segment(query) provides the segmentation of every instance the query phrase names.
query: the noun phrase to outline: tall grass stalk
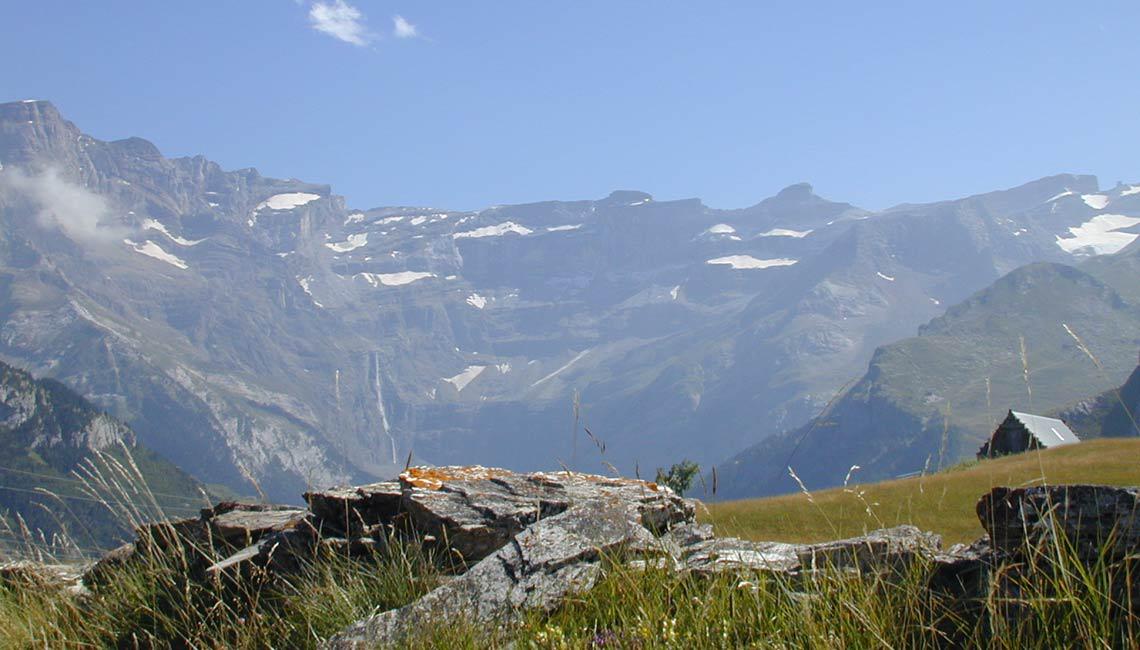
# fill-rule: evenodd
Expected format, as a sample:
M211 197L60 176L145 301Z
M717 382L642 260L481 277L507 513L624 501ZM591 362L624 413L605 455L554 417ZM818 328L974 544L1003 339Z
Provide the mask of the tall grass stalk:
M953 647L1039 648L1070 647L1131 647L1140 632L1140 603L1135 602L1138 557L1114 555L1111 534L1096 552L1074 546L1055 526L1050 534L982 577L971 602L935 580L937 567L922 558L885 572L827 567L790 576L751 572L698 575L653 562L634 565L617 556L605 558L606 574L591 591L570 597L552 612L527 612L516 625L488 626L458 618L437 620L404 643L415 648L673 648L718 647L874 648ZM441 583L440 562L416 543L388 537L379 552L362 559L326 549L306 559L299 573L280 579L252 569L239 580L228 574L211 579L189 579L204 562L218 559L208 539L200 544L181 537L172 523L145 527L135 559L103 570L86 596L17 576L0 581L0 647L61 647L310 648L368 614L407 604ZM141 522L159 502L147 502L147 488L131 483L141 476L128 460L89 470L92 492L119 508L124 519ZM856 488L846 486L873 516L873 507ZM811 503L818 501L802 486Z

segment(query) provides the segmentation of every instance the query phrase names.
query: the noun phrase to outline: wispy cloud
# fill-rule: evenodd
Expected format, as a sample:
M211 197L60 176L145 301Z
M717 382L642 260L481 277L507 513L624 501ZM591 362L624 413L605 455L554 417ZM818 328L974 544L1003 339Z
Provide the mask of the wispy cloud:
M396 38L400 38L404 39L417 37L419 34L417 27L408 21L403 17L396 14L393 18L393 34Z
M363 13L356 7L347 3L343 0L336 0L332 2L315 2L310 9L309 16L312 27L318 31L350 44L358 46L366 46L371 39L364 22L365 18Z
M102 196L64 178L56 168L49 168L41 172L30 174L18 168L7 168L0 175L0 192L9 193L26 201L34 212L37 220L42 227L61 230L63 234L76 243L90 246L107 244L122 238L127 232L125 228L114 220L108 201Z

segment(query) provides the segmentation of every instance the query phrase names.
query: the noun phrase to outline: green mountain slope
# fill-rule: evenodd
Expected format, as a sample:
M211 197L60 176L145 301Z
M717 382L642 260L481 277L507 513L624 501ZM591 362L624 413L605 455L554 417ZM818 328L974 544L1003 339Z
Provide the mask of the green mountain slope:
M811 490L841 484L851 466L858 465L863 479L876 480L949 465L971 456L1008 408L1041 413L1056 411L1081 399L1120 385L1134 367L1140 342L1140 307L1124 299L1114 284L1136 281L1125 272L1135 261L1136 252L1098 259L1093 273L1060 264L1035 264L1017 269L920 329L919 335L878 349L866 374L823 415L795 432L761 442L719 467L720 495L728 498L790 492L799 488L786 469L791 466ZM1075 333L1103 366L1098 369L1070 332Z
M30 536L41 542L62 543L63 551L92 551L119 543L127 537L129 522L122 519L129 511L146 518L164 512L173 516L189 514L201 506L200 483L152 451L138 445L130 428L99 410L66 386L51 379L37 379L25 371L0 362L0 511L7 526L0 530L0 548L10 554L18 554ZM119 485L112 489L100 488L99 483ZM80 475L89 476L85 485Z

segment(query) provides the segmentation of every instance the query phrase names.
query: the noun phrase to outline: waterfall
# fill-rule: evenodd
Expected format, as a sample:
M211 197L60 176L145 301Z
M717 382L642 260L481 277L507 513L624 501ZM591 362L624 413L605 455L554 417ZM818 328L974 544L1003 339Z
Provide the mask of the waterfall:
M382 384L380 366L380 356L379 352L372 352L371 354L373 365L372 369L374 388L377 403L377 407L381 418L382 429L389 440L391 451L391 458L393 465L398 464L398 459L395 440L391 433L382 394Z

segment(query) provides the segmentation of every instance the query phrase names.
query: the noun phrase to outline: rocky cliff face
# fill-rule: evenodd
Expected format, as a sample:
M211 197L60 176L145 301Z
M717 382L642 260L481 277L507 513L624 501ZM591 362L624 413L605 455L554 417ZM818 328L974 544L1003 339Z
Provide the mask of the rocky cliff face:
M0 429L10 438L7 442L24 446L31 450L46 452L52 450L103 451L118 445L134 446L136 437L128 427L104 413L99 412L64 386L52 381L37 381L29 374L0 362Z
M103 458L112 458L111 464L136 468L113 476L128 491L136 488L137 476L148 483L162 505L178 512L199 498L198 483L164 459L137 445L135 435L126 425L100 410L58 381L36 379L29 373L0 362L0 509L5 533L0 540L0 552L19 555L26 540L53 547L44 550L63 554L97 549L120 541L128 532L127 510L152 513L152 497L137 493L134 501L126 492L112 495L82 485L79 477L110 470ZM97 501L97 495L119 505L124 512L115 512ZM64 543L58 536L69 538Z
M476 212L402 207L350 210L328 186L262 177L254 170L225 171L202 157L167 159L143 139L103 142L84 134L45 101L0 104L0 355L63 381L130 424L145 442L206 480L249 488L248 476L279 498L291 498L302 484L326 484L396 472L408 455L440 464L480 462L526 468L566 464L599 471L608 462L630 472L688 458L711 463L754 441L802 423L868 360L876 345L901 337L1009 269L1034 260L1068 260L1116 246L1126 237L1140 196L1123 187L1100 193L1093 177L1060 175L1006 191L929 205L905 205L875 214L818 197L808 185L796 185L747 209L717 211L694 200L657 201L643 192L621 191L599 200L499 206ZM575 398L581 423L589 424L597 445L575 430Z

